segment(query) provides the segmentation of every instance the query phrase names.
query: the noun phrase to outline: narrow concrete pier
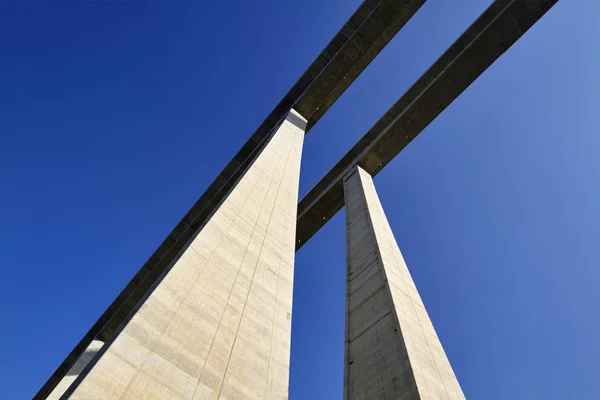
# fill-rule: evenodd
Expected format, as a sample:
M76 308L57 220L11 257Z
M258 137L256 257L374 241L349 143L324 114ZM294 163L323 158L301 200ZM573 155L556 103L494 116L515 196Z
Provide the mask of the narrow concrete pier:
M394 399L411 400L457 400L465 398L418 293L392 232L376 192L371 176L360 167L355 167L344 179L344 188L346 208L347 255L346 329L344 400Z

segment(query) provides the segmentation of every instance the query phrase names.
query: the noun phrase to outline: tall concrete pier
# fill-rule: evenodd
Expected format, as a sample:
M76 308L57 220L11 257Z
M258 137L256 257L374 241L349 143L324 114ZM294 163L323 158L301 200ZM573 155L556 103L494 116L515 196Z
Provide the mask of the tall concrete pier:
M158 399L176 398L187 399L236 399L247 398L278 399L287 398L288 387L296 211L301 153L306 121L293 110L276 131L263 151L175 263L159 281L136 311L67 393L73 400L131 398Z
M346 204L347 208L347 292L344 397L348 400L464 399L464 395L419 296L381 206L372 179L438 115L559 0L496 0L444 53L327 174L298 202L299 171L304 137L402 27L417 12L425 0L365 0L344 25L112 303L35 395L35 399L111 400L116 399L187 399L191 400L288 399L288 389L294 267L294 254Z
M464 396L419 295L397 244L378 197L371 176L360 167L355 167L344 180L346 212L347 258L346 324L344 399L393 399L452 400L464 399Z

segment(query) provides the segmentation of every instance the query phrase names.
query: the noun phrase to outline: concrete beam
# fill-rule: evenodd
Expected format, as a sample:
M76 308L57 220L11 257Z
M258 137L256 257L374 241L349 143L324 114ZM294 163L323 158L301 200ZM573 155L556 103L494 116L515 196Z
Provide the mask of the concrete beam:
M373 177L379 172L471 84L479 76L553 6L559 0L496 0L460 37L429 69L384 115L358 142L311 190L299 203L296 245L297 250L301 247L344 206L344 196L342 178L357 164Z
M298 100L294 103L293 108L306 118L308 122L307 131L311 129L360 74L410 19L425 2L425 0L398 0L372 1L366 0L358 9L311 66L309 70L322 62L325 66L309 87L308 85Z
M266 145L267 140L293 107L308 121L307 133L419 8L426 0L366 0L361 5L242 147L169 235L67 357L36 395L34 399L45 399L95 338L106 342L159 277L172 263L180 252L207 220Z

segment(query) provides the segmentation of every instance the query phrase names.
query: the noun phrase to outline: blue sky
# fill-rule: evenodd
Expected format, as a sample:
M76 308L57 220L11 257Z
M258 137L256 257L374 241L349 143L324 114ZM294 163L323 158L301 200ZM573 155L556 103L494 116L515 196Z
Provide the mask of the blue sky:
M217 2L3 2L0 6L0 283L0 399L30 399L360 3L356 0L255 1ZM380 197L403 254L464 391L468 399L598 399L597 362L600 356L600 269L600 53L599 2L592 0L562 0L465 92L375 179ZM476 0L429 0L306 138L300 192L305 194L490 3ZM290 400L342 399L345 262L343 212L339 214L297 253L293 323Z

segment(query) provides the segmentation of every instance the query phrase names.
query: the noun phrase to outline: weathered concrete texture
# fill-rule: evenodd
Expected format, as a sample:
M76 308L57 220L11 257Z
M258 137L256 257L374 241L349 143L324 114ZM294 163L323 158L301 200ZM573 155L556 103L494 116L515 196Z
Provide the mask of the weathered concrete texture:
M301 153L306 122L297 115L290 115L278 129L264 150L187 248L111 342L82 380L71 389L71 399L236 399L286 399L288 393L295 227Z
M79 375L95 356L104 345L103 341L93 340L92 342L85 351L74 364L67 373L50 394L48 397L49 400L58 400L76 379Z
M393 399L450 400L464 399L464 396L421 300L386 218L374 187L371 176L358 166L344 180L347 229L347 262L346 337L344 399L355 400Z

